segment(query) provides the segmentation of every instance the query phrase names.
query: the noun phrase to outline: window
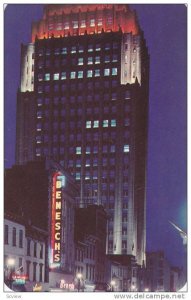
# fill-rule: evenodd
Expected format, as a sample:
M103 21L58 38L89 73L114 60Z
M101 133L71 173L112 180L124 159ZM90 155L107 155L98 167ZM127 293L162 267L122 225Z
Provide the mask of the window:
M116 121L117 120L113 119L111 121L111 127L116 127Z
M76 154L81 154L81 147L76 147Z
M70 73L70 77L71 79L75 79L76 77L76 72L74 71Z
M127 153L129 152L129 145L124 145L124 152Z
M117 68L112 68L112 73L113 77L115 75L117 75Z
M94 128L98 128L99 126L99 121L97 119L95 122L94 120L93 127Z
M83 58L78 58L78 65L83 65Z
M79 51L78 49L79 53L80 53L84 52L84 48L81 44L79 47Z
M117 99L117 94L116 93L112 93L112 101L118 100Z
M96 44L95 50L98 51L102 50L101 49L101 45L100 44Z
M76 180L80 180L81 176L79 175L81 175L78 171L75 176Z
M36 269L37 263L35 262L33 262L33 281L36 281Z
M65 47L63 47L61 51L61 54L67 54L67 48Z
M78 28L78 21L74 20L73 22L72 20L72 24L73 28Z
M53 80L59 80L59 73L55 73L53 76Z
M90 27L94 27L95 25L95 19L90 19Z
M5 230L4 235L4 244L8 244L8 234L9 236L8 231L8 225L5 225L4 230Z
M12 246L16 246L16 229L17 228L13 227L12 232Z
M118 55L114 54L112 57L112 62L117 62L118 60Z
M108 127L108 120L103 120L103 127Z
M91 128L91 121L86 121L86 128Z
M49 81L50 79L50 73L45 73L44 79L45 81Z
M105 45L105 50L110 50L110 45L111 44L107 43Z
M87 73L87 77L89 78L93 76L93 71L92 70L88 70Z
M42 282L43 280L43 264L39 264L40 270L39 277L39 281Z
M100 26L104 23L103 22L102 18L98 18L98 22L97 25Z
M109 76L110 74L110 69L104 69L104 76Z
M81 26L81 28L85 28L86 26L86 21L85 20L81 20L80 28Z
M23 230L19 230L19 248L23 248Z
M88 45L88 52L93 52L93 45Z
M95 77L99 77L100 75L100 69L96 69L95 72Z
M87 146L86 149L86 154L90 154L90 146Z
M83 78L83 71L78 71L78 78Z
M66 78L66 72L62 72L61 75L61 80L67 79Z
M76 46L73 46L71 49L71 53L76 53Z
M111 145L110 150L111 153L114 153L115 151L115 145Z
M100 64L100 56L96 56L95 59L95 64Z
M93 64L93 57L88 57L88 65Z
M38 243L34 242L34 257L37 257L37 244Z

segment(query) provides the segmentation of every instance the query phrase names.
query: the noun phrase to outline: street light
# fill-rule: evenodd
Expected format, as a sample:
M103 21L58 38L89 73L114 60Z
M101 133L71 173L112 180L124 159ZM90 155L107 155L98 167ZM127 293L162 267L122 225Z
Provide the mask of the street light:
M8 258L7 261L8 274L7 278L8 280L8 284L10 288L11 289L12 289L13 279L13 275L15 264L15 259L13 258Z
M113 280L112 279L110 283L111 287L111 290L113 293L115 285L115 281Z
M77 287L79 293L81 286L82 273L81 275L81 273L77 273L76 278L77 276Z

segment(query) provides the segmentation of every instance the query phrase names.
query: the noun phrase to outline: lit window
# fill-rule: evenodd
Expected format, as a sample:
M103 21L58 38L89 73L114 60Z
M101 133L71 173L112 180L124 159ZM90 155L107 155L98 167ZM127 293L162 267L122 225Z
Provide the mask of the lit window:
M108 16L107 20L107 24L110 25L111 25L113 20L111 19L113 19L112 16Z
M81 147L76 147L76 154L81 154Z
M105 46L105 50L110 50L110 44L108 42Z
M82 28L86 27L86 21L85 20L81 20L80 28L81 27Z
M102 50L101 49L101 45L100 44L96 44L95 50L98 51Z
M93 124L93 128L98 128L99 126L99 120L95 120Z
M42 86L38 86L38 93L42 93L43 91L43 87Z
M65 47L63 47L61 51L62 54L67 54L67 48Z
M112 75L117 75L117 68L112 68Z
M83 78L83 71L78 71L78 78Z
M113 119L111 121L111 127L116 127L116 121L117 120Z
M37 111L37 117L38 119L42 118L42 111Z
M88 70L87 73L87 77L89 78L93 76L93 71L92 70Z
M89 66L91 64L93 64L93 57L88 57L88 62Z
M100 56L96 56L95 59L95 64L100 64Z
M112 62L117 62L118 60L118 55L114 54L112 57Z
M99 77L100 75L100 69L96 69L95 72L95 77Z
M71 49L71 53L76 53L76 46L73 46Z
M129 145L124 145L124 152L127 153L129 152Z
M59 80L59 73L55 73L53 77L54 80Z
M93 45L88 45L88 52L93 52Z
M98 18L98 22L97 25L99 26L103 25L103 21L102 18Z
M42 98L38 98L37 101L38 106L41 106L43 103L43 99Z
M86 154L90 154L90 146L87 146L86 149Z
M66 72L62 72L61 75L61 80L67 79L66 78Z
M90 159L86 159L85 167L86 165L86 167L90 167Z
M74 72L71 72L70 77L71 79L75 79L76 77L76 72L72 71Z
M64 25L64 29L69 29L69 22L65 22Z
M72 21L72 24L73 28L78 28L78 21Z
M44 79L45 81L49 81L50 79L50 73L46 73Z
M104 59L105 63L109 63L110 61L110 56L108 55L106 55Z
M86 128L91 128L91 121L86 121Z
M108 120L103 120L103 127L108 127Z
M110 69L104 69L104 76L109 76L110 74Z
M84 52L84 48L81 44L79 47L79 53L80 53Z
M38 81L42 81L43 79L43 75L42 74L38 74Z
M78 58L78 65L83 65L83 58Z
M94 27L95 25L95 19L90 19L90 27Z
M77 171L75 178L76 176L76 180L80 180L81 175L80 177L81 174L78 172Z

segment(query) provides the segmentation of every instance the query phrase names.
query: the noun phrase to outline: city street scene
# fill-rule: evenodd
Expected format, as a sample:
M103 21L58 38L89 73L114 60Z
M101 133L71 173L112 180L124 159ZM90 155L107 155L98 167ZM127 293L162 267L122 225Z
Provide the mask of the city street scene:
M4 168L4 292L53 292L72 293L102 292L106 293L127 292L170 292L187 291L187 102L187 7L183 4L153 4L101 3L96 4L4 4Z

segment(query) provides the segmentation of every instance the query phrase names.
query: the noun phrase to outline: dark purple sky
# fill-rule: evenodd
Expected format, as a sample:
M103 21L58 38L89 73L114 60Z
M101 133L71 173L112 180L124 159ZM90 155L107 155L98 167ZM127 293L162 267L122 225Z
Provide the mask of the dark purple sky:
M186 231L187 207L187 189L186 185L187 153L186 136L187 118L187 63L186 59L187 53L187 10L184 4L158 4L152 5L145 4L141 5L129 5L134 9L136 9L139 21L144 33L150 53L150 104L149 127L148 164L147 199L147 247L148 251L164 249L168 259L174 264L182 265L185 255L181 240L177 232L168 222L170 219ZM42 5L9 4L5 10L4 19L4 26L5 92L5 159L5 167L10 167L14 164L16 121L16 95L19 84L20 68L20 47L21 43L25 44L31 42L31 21L42 18Z

